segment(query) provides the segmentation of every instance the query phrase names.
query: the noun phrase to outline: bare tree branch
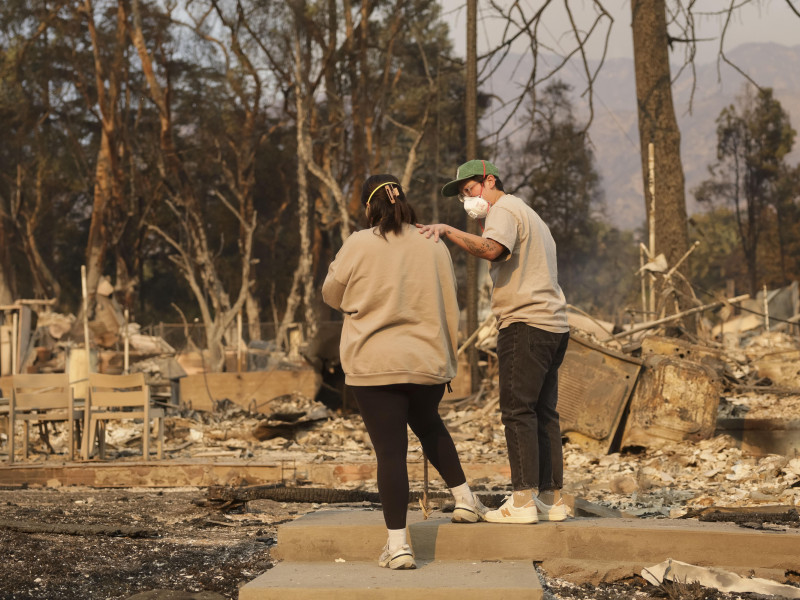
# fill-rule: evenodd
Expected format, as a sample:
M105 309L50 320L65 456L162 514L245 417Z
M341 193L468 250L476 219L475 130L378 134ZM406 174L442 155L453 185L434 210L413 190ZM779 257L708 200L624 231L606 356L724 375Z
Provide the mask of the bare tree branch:
M800 18L800 10L799 10L793 5L792 0L785 0L788 5L790 9L794 14Z

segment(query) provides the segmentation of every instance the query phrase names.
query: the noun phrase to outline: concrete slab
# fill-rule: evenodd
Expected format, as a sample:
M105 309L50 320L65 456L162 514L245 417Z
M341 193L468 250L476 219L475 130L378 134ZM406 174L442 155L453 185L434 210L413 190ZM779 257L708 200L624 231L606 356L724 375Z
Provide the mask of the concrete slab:
M412 598L472 600L488 597L513 599L542 598L543 593L533 563L540 563L548 573L577 583L610 581L640 573L644 569L670 558L699 566L713 566L745 575L753 573L782 581L787 571L796 569L796 557L800 555L800 530L762 531L741 528L727 523L709 523L689 520L602 518L574 518L558 523L543 522L533 525L493 524L452 524L448 516L437 512L426 519L419 510L408 514L409 541L417 558L418 570L398 572L378 567L376 561L387 535L380 509L325 509L305 515L278 528L278 543L271 555L282 562L239 590L239 600L301 600L324 597L333 599Z
M637 567L646 567L670 558L697 565L724 567L743 574L751 570L795 570L800 552L800 529L770 531L747 529L728 523L701 522L692 520L601 518L573 518L561 523L542 522L535 525L498 524L453 524L445 514L437 513L425 521L420 512L412 511L409 515L408 526L410 542L417 557L422 560L463 561L543 561L561 559L614 563L630 563ZM380 510L344 510L328 509L309 514L279 528L277 545L272 555L288 562L330 561L332 557L353 561L372 561L385 541L385 527Z
M539 600L544 596L534 565L530 561L514 562L488 562L474 561L450 562L417 560L417 570L394 571L377 566L377 556L370 562L335 562L330 556L327 562L298 563L282 562L239 590L239 600L317 600L322 597L328 600L363 600L404 598L402 600L484 600L489 597L495 600Z

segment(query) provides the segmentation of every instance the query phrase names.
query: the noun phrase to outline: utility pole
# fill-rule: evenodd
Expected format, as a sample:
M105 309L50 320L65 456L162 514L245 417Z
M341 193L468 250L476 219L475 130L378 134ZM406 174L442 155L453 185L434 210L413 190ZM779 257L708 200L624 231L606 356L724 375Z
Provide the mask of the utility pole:
M478 158L477 137L477 0L467 0L467 27L465 100L466 144L467 154L465 159L470 160ZM471 334L478 328L478 258L467 252L467 335ZM471 392L477 392L479 385L478 356L476 347L472 343L467 349L471 378ZM467 232L479 235L477 221L472 219L467 219Z

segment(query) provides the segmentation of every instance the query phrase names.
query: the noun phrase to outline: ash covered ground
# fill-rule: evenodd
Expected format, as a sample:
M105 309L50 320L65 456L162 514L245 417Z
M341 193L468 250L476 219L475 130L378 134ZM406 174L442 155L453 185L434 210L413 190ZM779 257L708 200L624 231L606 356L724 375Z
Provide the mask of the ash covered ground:
M0 599L61 599L213 600L238 598L238 588L273 567L271 553L279 526L321 507L310 503L251 500L236 510L223 511L207 500L207 490L200 488L161 489L19 488L0 489L0 548L5 559L0 574ZM610 454L596 454L568 442L565 446L565 493L629 516L645 518L677 518L712 507L739 509L772 506L800 508L800 456L744 453L732 438L722 435L698 442L665 443L656 448L633 448ZM290 397L273 407L276 414L302 414L308 417L279 425L230 403L213 414L179 410L167 417L166 459L274 461L340 464L374 462L374 454L360 418L300 397ZM442 404L442 413L465 465L480 463L506 465L505 442L496 404L497 396L491 387L481 396ZM641 577L600 585L574 585L550 576L538 568L548 600L640 598L704 599L757 598L751 594L731 595L689 584L648 585ZM792 420L800 413L800 394L773 394L768 389L726 393L719 404L720 417L746 413L751 417ZM141 424L109 430L110 461L140 460ZM499 474L470 482L478 492L503 493L509 482ZM63 457L65 437L62 427L48 436L53 449ZM55 458L37 441L31 461L48 462ZM357 480L342 487L375 492L375 480ZM411 437L409 461L422 462L421 448ZM432 475L431 490L442 490L442 484ZM412 489L421 490L422 482L412 480ZM798 586L796 573L786 582ZM293 481L296 486L314 482Z

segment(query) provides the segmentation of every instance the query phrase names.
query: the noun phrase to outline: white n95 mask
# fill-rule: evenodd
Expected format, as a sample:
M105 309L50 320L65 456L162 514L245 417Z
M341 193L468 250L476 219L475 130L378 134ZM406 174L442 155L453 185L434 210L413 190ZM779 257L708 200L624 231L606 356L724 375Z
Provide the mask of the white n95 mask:
M488 201L479 196L477 197L468 197L463 200L463 208L469 217L476 220L483 219L488 215L489 205Z

